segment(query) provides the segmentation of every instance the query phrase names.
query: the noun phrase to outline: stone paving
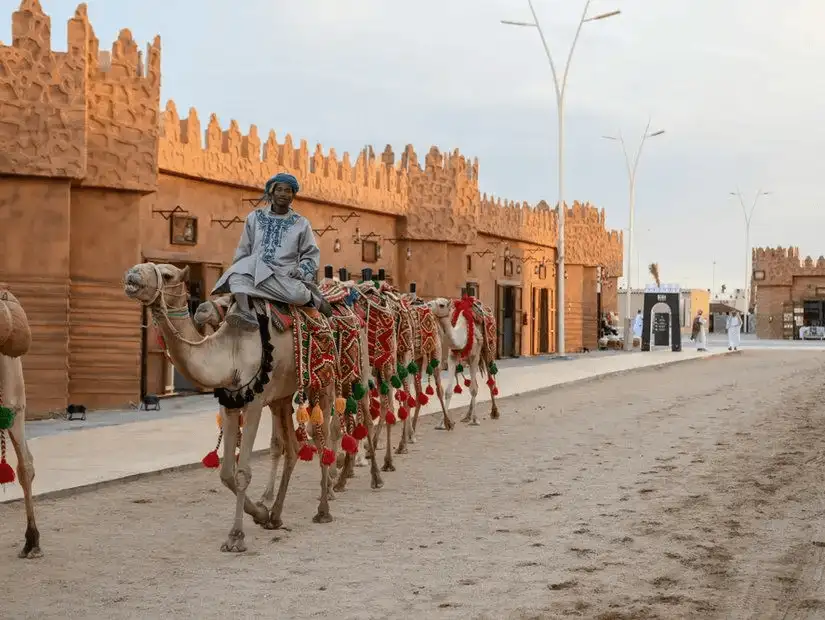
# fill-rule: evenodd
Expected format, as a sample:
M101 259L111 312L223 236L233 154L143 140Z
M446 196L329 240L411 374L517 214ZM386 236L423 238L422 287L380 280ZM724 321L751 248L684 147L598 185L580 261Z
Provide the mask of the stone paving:
M162 400L160 413L133 410L90 412L86 422L61 420L29 422L27 429L29 444L35 459L36 477L34 483L35 494L52 496L66 494L108 483L200 464L202 457L214 447L217 437L216 416L218 405L211 396L199 395ZM501 398L607 375L726 354L726 349L720 346L707 353L698 353L688 344L687 349L677 354L667 350L643 353L597 352L563 358L545 357L529 357L499 362L498 384ZM271 416L263 415L255 445L256 450L267 450L271 433ZM19 485L6 485L0 496L0 503L18 500L22 495ZM469 404L469 393L465 392L452 398L451 409L459 409ZM426 416L439 409L436 398L421 411ZM483 385L477 401L489 401L489 391ZM10 462L14 465L14 453L10 450Z

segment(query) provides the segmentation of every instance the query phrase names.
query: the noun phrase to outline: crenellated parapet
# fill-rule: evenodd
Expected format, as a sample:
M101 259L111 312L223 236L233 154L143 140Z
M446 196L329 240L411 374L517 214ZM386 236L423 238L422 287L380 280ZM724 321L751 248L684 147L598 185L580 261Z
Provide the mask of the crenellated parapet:
M786 248L779 247L775 248L753 248L752 253L752 266L754 273L754 280L757 286L793 286L793 277L825 277L825 257L821 256L815 260L810 255L801 260L798 247L792 247ZM756 275L756 272L764 272L764 277L760 274Z
M51 49L51 20L43 11L39 0L23 0L12 18L12 45L0 47L0 90L2 94L4 131L0 131L0 173L76 179L84 185L153 192L157 184L157 144L160 83L160 41L158 37L147 49L145 60L128 30L123 30L109 52L99 52L99 43L89 22L85 3L79 5L67 28L68 51L58 52Z
M452 153L441 153L435 145L427 152L423 168L419 165L417 156L411 145L405 148L399 167L407 171L409 180L409 206L407 216L401 232L403 239L435 240L459 244L471 244L475 238L480 199L478 189L478 161L465 158L457 149Z
M236 121L232 120L227 130L223 130L215 114L211 115L204 132L197 111L191 107L186 118L181 118L174 103L169 101L161 118L161 134L159 148L160 171L217 182L261 189L267 179L280 172L293 173L302 183L302 197L314 200L398 215L406 213L408 185L406 170L376 159L372 152L361 151L353 163L349 153L344 153L340 159L333 148L326 155L320 143L311 154L305 139L296 146L290 133L279 143L274 131L270 131L263 143L254 124L245 136Z

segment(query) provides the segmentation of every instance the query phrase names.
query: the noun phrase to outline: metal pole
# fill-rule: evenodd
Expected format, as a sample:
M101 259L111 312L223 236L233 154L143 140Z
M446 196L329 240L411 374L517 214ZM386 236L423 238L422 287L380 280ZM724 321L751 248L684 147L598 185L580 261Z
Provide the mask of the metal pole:
M715 281L716 265L716 261L714 260L712 266L713 264L712 277L712 286L710 298L712 302L713 301L713 297L715 294Z
M750 279L751 275L750 266L751 255L750 242L750 227L754 211L760 197L769 195L771 192L765 192L760 189L756 194L750 209L748 210L741 192L737 187L737 192L731 192L731 194L737 197L742 208L745 221L745 250L746 254L745 261L745 277L743 294L744 298L744 310L743 314L744 318L743 323L746 334L748 326L748 316L750 301Z

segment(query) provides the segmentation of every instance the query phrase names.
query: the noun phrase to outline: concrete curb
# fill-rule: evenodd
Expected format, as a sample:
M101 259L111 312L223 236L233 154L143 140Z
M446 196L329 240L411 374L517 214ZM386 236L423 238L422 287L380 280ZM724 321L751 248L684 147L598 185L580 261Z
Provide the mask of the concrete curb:
M522 392L515 393L499 399L500 403L526 394L547 393L563 388L585 384L637 372L649 370L657 370L681 364L718 358L725 356L742 354L742 351L726 351L712 352L705 356L674 360L653 365L606 372L595 376L582 378ZM202 462L199 461L143 472L73 487L35 494L35 500L52 499L61 499L71 496L94 491L120 484L124 484L150 477L202 468ZM9 505L22 502L23 498L4 500L0 497L0 505ZM252 457L264 455L269 452L269 447L253 451ZM450 412L461 409L467 405L462 405L449 408ZM432 415L422 413L421 417Z

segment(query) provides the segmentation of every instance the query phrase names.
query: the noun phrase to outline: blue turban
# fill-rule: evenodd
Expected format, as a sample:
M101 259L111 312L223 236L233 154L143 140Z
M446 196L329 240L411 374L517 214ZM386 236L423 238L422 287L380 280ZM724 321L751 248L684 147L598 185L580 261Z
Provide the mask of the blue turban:
M280 183L288 185L292 188L294 194L298 193L300 189L299 183L296 177L287 173L279 173L267 181L264 188L264 194L268 196L276 184Z

